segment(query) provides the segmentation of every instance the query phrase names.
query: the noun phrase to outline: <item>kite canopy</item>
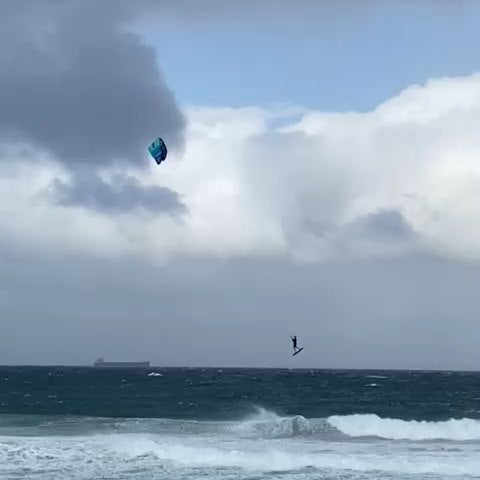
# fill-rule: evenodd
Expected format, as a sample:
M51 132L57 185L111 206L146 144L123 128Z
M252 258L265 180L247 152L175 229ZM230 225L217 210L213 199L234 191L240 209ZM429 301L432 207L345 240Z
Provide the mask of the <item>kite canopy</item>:
M150 153L155 160L158 165L160 165L160 163L166 159L167 153L167 148L164 142L161 138L158 138L152 142L149 146L148 149Z

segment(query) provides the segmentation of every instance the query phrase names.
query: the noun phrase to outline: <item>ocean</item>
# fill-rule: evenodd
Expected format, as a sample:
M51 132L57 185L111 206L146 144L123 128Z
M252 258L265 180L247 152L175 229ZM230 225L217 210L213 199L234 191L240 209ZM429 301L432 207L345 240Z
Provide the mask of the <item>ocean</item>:
M91 368L59 367L0 367L0 478L39 480L113 479L152 480L229 479L258 480L269 479L296 480L319 479L417 479L480 478L480 373L457 372L385 371L338 371L332 370L153 368L146 370L98 370Z

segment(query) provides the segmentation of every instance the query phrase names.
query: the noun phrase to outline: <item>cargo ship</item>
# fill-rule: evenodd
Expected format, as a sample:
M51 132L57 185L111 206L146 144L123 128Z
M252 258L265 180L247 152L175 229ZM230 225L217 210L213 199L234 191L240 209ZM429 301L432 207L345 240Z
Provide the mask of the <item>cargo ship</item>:
M106 361L102 358L98 358L94 365L95 368L146 368L150 367L150 361L128 362L114 362Z

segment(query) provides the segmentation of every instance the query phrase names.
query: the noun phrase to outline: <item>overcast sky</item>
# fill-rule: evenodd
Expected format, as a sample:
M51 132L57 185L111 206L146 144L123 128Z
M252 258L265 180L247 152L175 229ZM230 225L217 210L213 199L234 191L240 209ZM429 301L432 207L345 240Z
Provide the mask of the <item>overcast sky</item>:
M480 64L478 58L480 4L468 1L289 2L151 1L17 1L0 1L0 364L91 364L99 355L112 360L148 360L157 365L480 369L480 299ZM169 147L168 160L159 166L148 156L147 145L161 135ZM289 335L296 333L305 351L292 358Z

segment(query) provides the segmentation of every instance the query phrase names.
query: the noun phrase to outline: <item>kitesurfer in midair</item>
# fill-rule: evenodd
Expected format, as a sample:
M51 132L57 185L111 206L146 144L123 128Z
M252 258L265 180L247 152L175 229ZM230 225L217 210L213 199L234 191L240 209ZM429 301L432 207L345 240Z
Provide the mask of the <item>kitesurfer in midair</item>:
M293 345L294 352L296 352L298 350L297 343L297 337L295 334L292 338L292 335L291 338Z

